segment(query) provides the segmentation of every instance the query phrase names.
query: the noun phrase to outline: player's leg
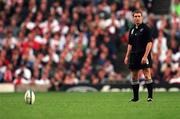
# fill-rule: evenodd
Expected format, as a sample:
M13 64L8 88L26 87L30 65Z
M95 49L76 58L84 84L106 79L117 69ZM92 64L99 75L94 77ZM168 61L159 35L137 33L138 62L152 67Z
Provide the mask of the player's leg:
M148 97L147 101L152 101L153 95L153 81L151 75L151 69L149 68L145 68L144 70L143 68L143 72L145 77L145 82L148 92Z
M138 71L131 71L131 84L133 91L133 98L129 101L131 101L135 102L139 100L139 86L138 73L140 71L136 70Z

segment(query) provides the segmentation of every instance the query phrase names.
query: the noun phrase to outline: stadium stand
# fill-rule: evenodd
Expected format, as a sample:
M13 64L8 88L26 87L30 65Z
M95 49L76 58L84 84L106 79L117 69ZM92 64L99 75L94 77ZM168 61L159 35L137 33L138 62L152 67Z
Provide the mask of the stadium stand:
M125 50L127 45L128 31L132 25L132 11L139 9L139 10L143 10L144 22L148 24L151 27L154 41L152 52L154 62L152 71L154 80L156 84L167 83L180 83L180 0L164 0L163 9L156 9L158 4L153 4L152 0L0 0L0 83L13 83L16 87L20 84L29 84L48 85L54 90L59 90L59 87L63 85L90 84L94 85L101 84L115 84L119 83L123 84L129 82L129 75L127 67L123 63ZM139 76L143 79L143 75Z

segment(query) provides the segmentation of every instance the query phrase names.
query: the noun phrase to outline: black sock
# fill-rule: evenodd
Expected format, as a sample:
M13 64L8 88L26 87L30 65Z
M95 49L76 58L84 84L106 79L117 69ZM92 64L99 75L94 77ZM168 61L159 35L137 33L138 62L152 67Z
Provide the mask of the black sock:
M146 84L146 85L148 92L148 98L153 98L153 83L148 83L150 84Z
M138 100L139 98L139 84L135 84L137 85L132 85L133 93L134 99Z

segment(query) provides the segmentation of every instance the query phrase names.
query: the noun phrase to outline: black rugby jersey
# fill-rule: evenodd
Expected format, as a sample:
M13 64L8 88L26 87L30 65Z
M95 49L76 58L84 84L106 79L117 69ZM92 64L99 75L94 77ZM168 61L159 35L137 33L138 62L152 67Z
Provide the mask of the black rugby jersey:
M141 24L137 27L134 25L133 29L132 27L129 33L129 35L128 44L132 45L132 48L131 53L140 53L145 52L147 43L150 42L152 42L152 37L150 29L146 24L143 23Z

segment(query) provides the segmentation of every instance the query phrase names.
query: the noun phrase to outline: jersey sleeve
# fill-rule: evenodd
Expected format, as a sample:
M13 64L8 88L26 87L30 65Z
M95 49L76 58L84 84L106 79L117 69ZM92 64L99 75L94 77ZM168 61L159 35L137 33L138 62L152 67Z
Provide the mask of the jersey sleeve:
M132 28L129 32L128 40L128 44L132 45L132 40L131 36Z
M148 26L146 29L146 36L147 42L152 42L152 33L150 28Z

